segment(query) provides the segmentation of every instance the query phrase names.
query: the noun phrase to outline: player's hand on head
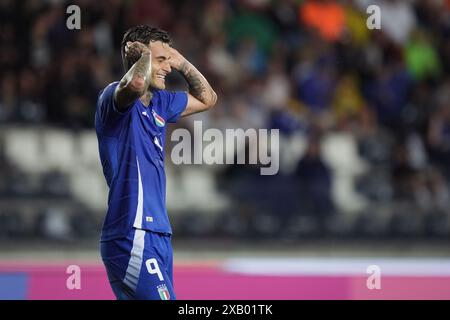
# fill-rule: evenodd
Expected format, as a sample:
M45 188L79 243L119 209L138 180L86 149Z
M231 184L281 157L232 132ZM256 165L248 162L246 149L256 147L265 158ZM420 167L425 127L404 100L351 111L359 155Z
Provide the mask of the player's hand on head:
M142 43L137 41L133 42L127 42L125 48L125 55L126 57L131 59L132 60L138 60L141 56L143 53L147 53L151 55L151 51L149 47Z
M169 62L171 67L179 71L182 65L182 64L186 62L186 60L175 48L171 47L169 48L170 58Z

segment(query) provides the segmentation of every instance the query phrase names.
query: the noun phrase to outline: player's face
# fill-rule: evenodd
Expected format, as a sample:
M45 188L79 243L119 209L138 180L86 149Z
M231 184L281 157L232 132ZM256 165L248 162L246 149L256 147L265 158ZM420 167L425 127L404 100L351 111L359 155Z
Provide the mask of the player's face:
M160 41L154 41L150 42L150 47L152 54L152 72L151 77L152 77L151 81L150 86L157 89L165 89L165 78L167 74L171 72L171 68L169 62L170 57L169 50L169 45Z

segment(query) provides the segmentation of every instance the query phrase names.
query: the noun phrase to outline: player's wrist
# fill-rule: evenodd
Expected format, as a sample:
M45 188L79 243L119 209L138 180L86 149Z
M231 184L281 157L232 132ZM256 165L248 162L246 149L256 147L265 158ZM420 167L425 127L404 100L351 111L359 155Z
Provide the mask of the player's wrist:
M188 60L184 59L178 64L177 68L174 69L178 70L181 73L185 75L188 73L191 67L191 65Z

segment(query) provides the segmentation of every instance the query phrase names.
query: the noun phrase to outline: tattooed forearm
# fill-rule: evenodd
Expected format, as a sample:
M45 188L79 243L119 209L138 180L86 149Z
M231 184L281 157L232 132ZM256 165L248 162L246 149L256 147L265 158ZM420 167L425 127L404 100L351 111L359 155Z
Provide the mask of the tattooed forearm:
M201 75L198 74L189 67L187 63L184 63L181 67L181 72L184 77L188 83L189 85L189 90L191 94L200 100L204 100L205 99L204 95L206 91L205 86L202 82L200 78Z
M191 64L185 61L180 67L180 71L183 76L188 83L189 87L189 91L193 96L207 105L214 104L216 99L215 93L204 76Z
M116 89L115 94L115 100L117 108L121 111L127 110L134 100L144 95L148 90L151 79L151 54L148 52L144 52L138 60L123 77ZM147 97L148 102L152 97Z
M144 80L144 88L148 88L151 78L151 54L148 52L144 52L139 59L128 72L127 75L129 75L129 79L136 79L136 77Z

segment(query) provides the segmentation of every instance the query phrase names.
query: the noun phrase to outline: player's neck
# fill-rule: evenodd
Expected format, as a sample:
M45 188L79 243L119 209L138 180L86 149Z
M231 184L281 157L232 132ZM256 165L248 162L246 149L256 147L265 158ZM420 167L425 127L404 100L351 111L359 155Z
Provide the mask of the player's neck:
M145 94L139 98L145 107L149 107L148 106L151 100L153 95L151 91L149 90L147 90Z

